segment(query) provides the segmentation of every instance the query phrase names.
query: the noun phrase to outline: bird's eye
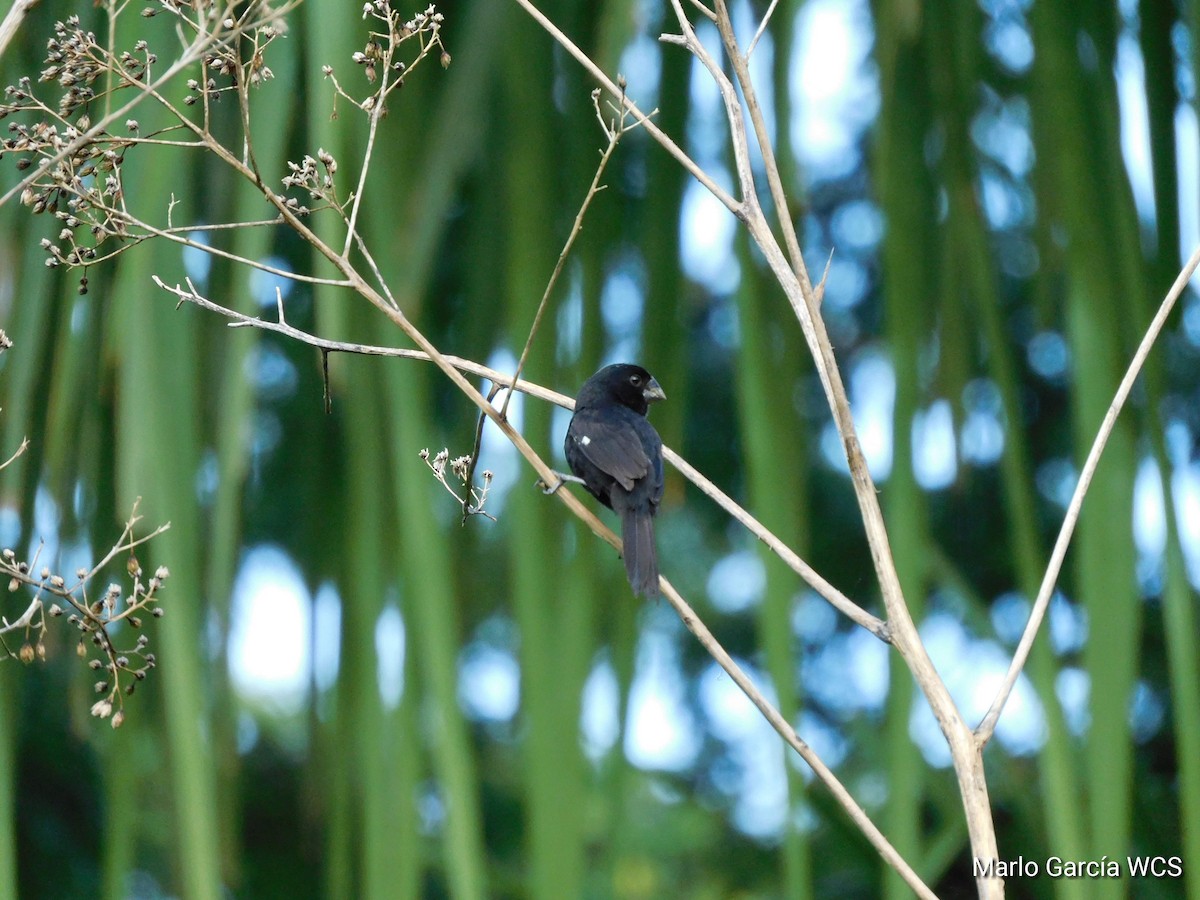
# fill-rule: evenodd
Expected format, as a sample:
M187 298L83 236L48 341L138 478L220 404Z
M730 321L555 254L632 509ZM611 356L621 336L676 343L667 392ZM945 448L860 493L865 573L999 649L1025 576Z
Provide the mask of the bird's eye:
M634 374L630 376L630 383L635 386L639 386L642 380L639 374Z

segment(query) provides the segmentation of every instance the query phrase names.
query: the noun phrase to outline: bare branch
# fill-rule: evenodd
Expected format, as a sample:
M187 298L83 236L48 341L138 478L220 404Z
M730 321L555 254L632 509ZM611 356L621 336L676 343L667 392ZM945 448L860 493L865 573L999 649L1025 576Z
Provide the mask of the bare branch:
M32 624L34 615L42 609L42 604L41 600L35 597L30 605L20 617L10 623L5 617L0 617L0 635L6 634L10 632L27 628Z
M859 606L821 576L784 542L674 451L664 446L663 451L664 458L730 515L761 541L823 598L835 608L885 642L891 643L891 634L888 624Z
M17 449L7 460L0 464L0 470L2 470L8 466L26 451L29 446L29 441L28 437L23 437L21 443Z
M32 9L37 6L40 0L16 0L0 24L0 56L2 56L8 45L19 29L22 23Z
M586 70L600 83L611 96L619 100L639 124L691 174L728 208L737 215L740 207L736 200L722 188L664 132L629 99L621 88L614 82L573 42L529 0L514 0L544 29Z
M255 227L274 226L285 223L284 217L244 223L203 224L160 228L132 215L128 211L92 200L94 208L109 215L122 222L128 228L142 230L145 234L132 234L128 233L118 236L126 242L108 253L88 259L88 268L109 259L152 237L158 237L207 254L232 261L294 282L339 287L351 287L349 280L306 275L233 253L208 244L190 239L187 234Z
M748 61L767 27L773 15L779 0L772 0L753 38L748 46L745 56L746 60Z
M888 841L845 787L806 742L800 738L790 724L764 696L752 681L718 642L701 620L665 577L660 576L660 584L663 594L698 641L754 704L775 730L806 762L880 854L900 875L917 895L928 900L936 900L936 896Z
M1068 507L1028 621L1006 675L988 711L974 731L980 749L990 740L1006 703L1027 660L1049 603L1088 489L1117 419L1151 350L1177 301L1200 264L1200 246L1198 246L1181 271L1158 309L1138 347L1107 411L1084 464Z

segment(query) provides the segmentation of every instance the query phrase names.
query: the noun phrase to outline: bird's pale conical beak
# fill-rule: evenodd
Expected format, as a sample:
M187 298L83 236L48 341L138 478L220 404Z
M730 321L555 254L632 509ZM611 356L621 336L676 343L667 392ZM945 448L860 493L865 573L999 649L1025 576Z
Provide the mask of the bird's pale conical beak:
M657 381L652 376L649 382L643 391L644 398L648 403L666 399L665 393Z

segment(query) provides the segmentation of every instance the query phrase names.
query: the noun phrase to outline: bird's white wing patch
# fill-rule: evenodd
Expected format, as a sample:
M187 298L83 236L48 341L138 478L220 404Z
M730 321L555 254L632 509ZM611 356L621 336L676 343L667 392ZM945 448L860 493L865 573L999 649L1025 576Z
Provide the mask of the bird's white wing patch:
M591 441L589 436L585 435L579 439L579 443L584 446L589 445Z

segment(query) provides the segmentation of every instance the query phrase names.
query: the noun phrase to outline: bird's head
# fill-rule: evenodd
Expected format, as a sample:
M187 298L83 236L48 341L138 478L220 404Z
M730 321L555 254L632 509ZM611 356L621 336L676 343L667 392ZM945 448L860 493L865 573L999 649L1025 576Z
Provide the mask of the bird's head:
M640 414L645 415L651 402L665 399L666 395L654 377L641 366L621 363L604 367L586 381L579 393L576 405L592 405L602 402L615 402L632 409Z

